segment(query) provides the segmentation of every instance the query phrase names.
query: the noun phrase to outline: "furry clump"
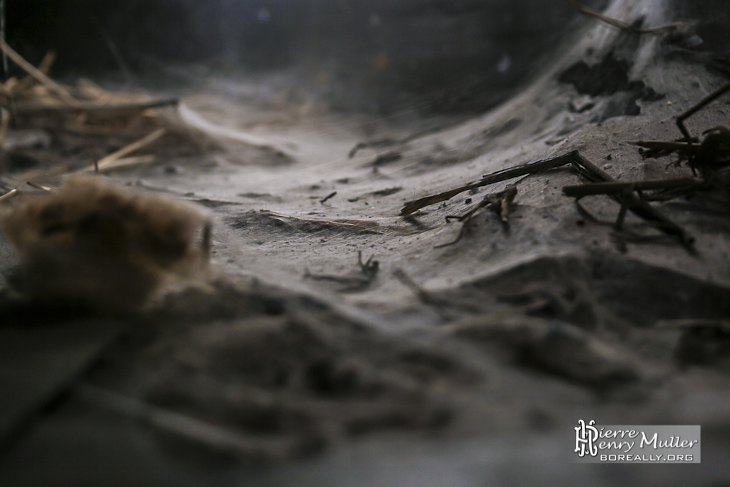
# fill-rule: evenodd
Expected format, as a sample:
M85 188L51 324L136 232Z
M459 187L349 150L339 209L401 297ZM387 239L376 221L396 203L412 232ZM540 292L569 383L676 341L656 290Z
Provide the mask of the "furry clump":
M59 189L47 194L28 195L0 219L0 229L19 252L21 259L20 288L34 299L46 302L80 305L106 310L130 310L142 308L156 291L168 284L199 277L209 272L210 221L205 213L193 206L157 195L133 191L98 178L79 177L70 179Z

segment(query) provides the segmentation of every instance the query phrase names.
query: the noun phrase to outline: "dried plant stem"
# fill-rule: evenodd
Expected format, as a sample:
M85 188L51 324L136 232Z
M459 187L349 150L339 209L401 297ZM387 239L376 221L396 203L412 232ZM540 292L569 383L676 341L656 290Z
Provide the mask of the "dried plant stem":
M665 233L678 238L680 242L690 253L694 253L693 243L694 239L686 231L633 192L626 191L610 196L622 205L622 210L619 216L619 223L627 210L652 224ZM607 183L616 182L613 178L586 159L577 150L570 153L573 159L572 164L578 173L590 181Z
M682 178L636 181L623 182L617 181L592 183L567 186L563 187L563 193L567 196L579 198L590 195L617 195L629 191L656 190L682 188L694 188L700 186L706 186L705 182L696 178L687 177Z
M51 92L57 95L62 101L70 106L77 106L79 103L66 89L51 79L41 71L28 62L8 45L4 39L0 39L0 50L21 68L43 85Z
M596 18L602 22L625 31L637 34L657 34L669 32L682 28L689 24L682 22L669 24L653 28L639 28L627 23L604 15L596 11L580 5L576 0L567 0L575 10L584 15Z
M730 82L701 100L692 107L684 112L676 118L676 123L686 142L691 144L692 138L684 124L685 120L724 94L730 91Z
M460 193L488 185L526 175L538 173L568 164L572 161L572 152L554 158L542 160L516 167L503 170L489 175L483 176L481 180L447 191L415 200L406 202L400 213L401 216L406 216L424 207L444 201L448 200Z
M81 112L95 115L108 117L117 116L134 115L149 109L160 108L177 105L179 102L179 98L168 98L164 99L135 103L125 103L103 104L96 102L78 102L72 106L51 106L34 103L20 103L16 104L16 110L19 115L40 115L60 113L67 113L72 114Z
M19 191L18 188L15 188L0 196L0 201L5 201L3 200L9 199L16 195Z
M146 136L101 159L95 163L95 167L98 171L98 168L104 165L109 164L130 154L144 147L149 145L163 136L167 133L167 129L163 128L160 128Z

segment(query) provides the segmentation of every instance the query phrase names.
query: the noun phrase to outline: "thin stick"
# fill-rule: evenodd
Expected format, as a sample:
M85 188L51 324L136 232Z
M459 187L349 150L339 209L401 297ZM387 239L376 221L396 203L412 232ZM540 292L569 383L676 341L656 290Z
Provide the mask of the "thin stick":
M55 94L64 102L71 106L76 106L79 102L64 88L52 80L42 72L28 62L8 45L4 39L0 39L0 50L10 58L11 60Z
M7 130L10 124L11 118L11 112L3 107L0 107L0 148L5 149L5 141Z
M149 155L134 156L118 159L117 160L107 164L103 167L97 170L95 167L87 168L86 171L104 172L117 170L117 169L143 165L151 164L157 161L157 158L153 155L147 154Z
M19 115L38 115L69 112L72 113L86 113L103 116L118 116L137 113L148 109L159 108L176 105L180 102L178 98L167 98L163 99L136 103L103 104L98 102L84 103L78 102L72 106L49 106L32 103L20 103L16 104L16 110Z
M152 143L166 134L167 130L166 128L160 128L145 137L134 142L111 154L106 156L94 164L96 168L115 161L124 157Z
M9 199L14 196L19 192L18 188L14 188L0 197L0 201L5 201L3 200Z
M26 184L37 189L39 189L48 192L53 192L52 188L45 186L39 184L32 181L26 181Z
M634 141L633 144L647 149L656 150L661 150L685 152L691 152L695 151L701 147L699 143L692 142L674 141L648 140Z
M668 32L690 25L684 22L669 24L653 28L639 28L624 22L604 15L596 11L580 5L576 0L567 0L575 10L584 15L593 17L607 24L632 33L639 34L658 34Z
M320 203L323 204L329 200L330 199L337 195L337 191L334 191L326 196L320 200Z
M682 178L651 180L622 182L618 181L609 182L593 183L566 186L562 188L563 192L566 196L579 198L590 195L615 195L620 194L626 191L634 191L664 189L668 189L690 187L697 185L705 185L705 183L697 178L686 177Z
M5 0L0 0L0 39L4 42L6 37L5 33L6 27L5 4ZM2 80L3 82L7 81L9 73L9 69L7 59L7 54L3 51L2 58Z
M678 238L683 246L691 253L695 252L693 246L694 238L687 234L684 229L669 219L645 201L633 193L622 193L611 196L612 198L643 219L653 224L663 232ZM570 152L573 158L573 165L581 175L594 182L616 182L613 178L586 159L577 151Z
M558 167L571 163L573 160L573 151L566 154L549 159L542 160L516 167L503 170L489 175L483 176L481 180L448 191L407 202L401 210L400 215L405 216L410 214L424 207L444 201L448 200L457 195L463 192L491 184L511 179L525 175L543 172Z
M462 225L459 233L453 241L443 244L435 245L435 249L443 248L458 243L468 231L470 225L473 218L479 210L487 207L491 208L499 217L504 227L507 229L510 207L517 193L517 188L513 185L500 192L486 195L479 203L462 215L446 215L447 222L453 219L458 220Z
M699 102L676 118L676 123L686 142L690 143L692 142L692 138L684 124L684 121L698 111L730 90L730 82L728 84L720 88L711 94L699 101Z

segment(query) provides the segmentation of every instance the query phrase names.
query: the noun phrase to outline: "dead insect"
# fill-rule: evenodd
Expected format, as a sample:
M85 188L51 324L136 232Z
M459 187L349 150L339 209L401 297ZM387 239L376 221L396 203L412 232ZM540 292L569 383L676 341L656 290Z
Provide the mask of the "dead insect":
M75 303L98 309L126 310L141 308L161 285L201 276L209 271L210 221L205 213L193 206L157 195L133 191L97 178L79 177L70 179L60 189L42 194L22 195L17 204L0 215L0 228L21 256L20 289L36 300L54 303Z

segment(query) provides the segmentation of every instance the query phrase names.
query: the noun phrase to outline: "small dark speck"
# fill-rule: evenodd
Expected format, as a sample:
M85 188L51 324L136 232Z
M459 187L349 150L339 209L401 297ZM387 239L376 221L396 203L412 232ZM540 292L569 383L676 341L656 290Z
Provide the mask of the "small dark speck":
M612 154L608 154L606 157L606 160L610 160L608 161L612 160Z
M166 165L163 170L164 173L170 175L178 174L181 172L179 168L177 166L173 165Z
M470 204L472 203L472 199L470 198L466 198L464 202L466 204Z
M576 223L578 226L583 227L585 225L585 221L581 219L582 220L577 220Z

